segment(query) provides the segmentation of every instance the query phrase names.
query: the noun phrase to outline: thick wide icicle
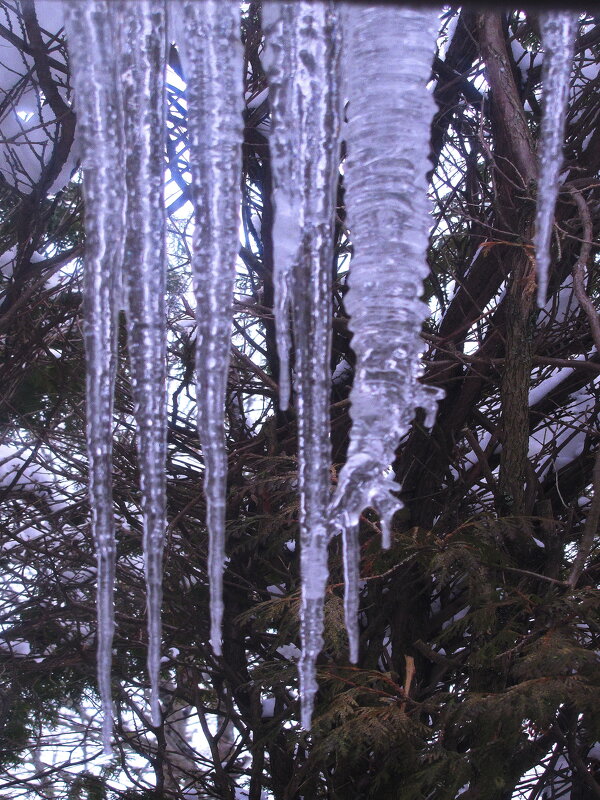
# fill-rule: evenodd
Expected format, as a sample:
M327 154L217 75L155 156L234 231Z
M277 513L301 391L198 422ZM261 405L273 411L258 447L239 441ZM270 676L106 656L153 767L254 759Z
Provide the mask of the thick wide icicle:
M77 110L78 130L85 168L84 181L86 239L84 285L84 338L87 362L86 388L87 398L87 441L89 464L89 493L92 512L92 530L97 552L97 603L98 625L97 648L98 679L103 715L103 741L105 752L110 755L112 726L111 669L114 626L113 590L115 571L115 546L112 489L112 420L116 357L116 338L125 220L124 141L120 80L113 49L119 35L119 20L115 17L113 3L105 0L69 1L66 5L66 27Z
M352 661L358 659L358 575L359 551L357 528L362 510L371 506L380 513L384 546L389 546L391 517L402 504L390 493L400 488L389 473L401 437L407 432L418 406L426 411L427 423L432 424L436 408L436 393L418 383L421 327L429 308L419 299L428 269L426 253L430 223L426 181L431 121L434 111L434 100L426 88L435 50L439 9L353 5L344 3L344 82L349 105L346 136L348 157L344 172L350 237L355 249L350 269L350 287L345 299L353 334L352 345L357 361L351 399L352 432L347 461L342 470L330 511L333 525L343 532L345 571L352 581L346 584L346 616Z
M560 185L560 175L563 159L563 143L575 38L578 27L578 15L576 11L546 11L539 15L544 52L543 75L543 114L539 150L539 162L535 246L537 278L538 282L537 301L540 308L545 306L550 262L550 249L555 207Z
M324 594L328 577L327 552L329 533L326 514L330 491L329 465L331 456L329 434L331 291L335 195L339 164L340 95L339 90L340 34L334 2L266 2L263 7L263 24L266 40L265 58L269 80L272 119L271 152L274 187L274 250L280 347L288 348L287 317L290 304L293 322L296 405L298 415L301 564L302 587L301 618L302 655L299 664L303 726L309 729L317 687L315 662L323 642ZM280 351L282 392L285 401L286 352Z
M149 648L148 664L151 686L151 706L153 725L160 725L159 679L161 635L162 573L163 544L166 525L166 493L165 484L167 419L166 410L166 312L165 307L166 243L166 218L164 206L165 98L166 39L165 0L127 0L123 5L120 26L120 71L122 76L125 136L127 199L127 228L123 272L123 280L126 297L128 343L139 461L143 524Z
M235 0L185 0L172 6L176 15L177 33L187 85L188 123L195 223L193 241L192 268L196 301L197 340L196 349L198 427L205 467L204 481L209 535L209 569L211 616L211 644L216 655L221 654L221 628L223 612L223 571L225 556L225 507L227 468L224 419L232 318L232 297L239 238L243 88L243 61L240 37L240 8Z

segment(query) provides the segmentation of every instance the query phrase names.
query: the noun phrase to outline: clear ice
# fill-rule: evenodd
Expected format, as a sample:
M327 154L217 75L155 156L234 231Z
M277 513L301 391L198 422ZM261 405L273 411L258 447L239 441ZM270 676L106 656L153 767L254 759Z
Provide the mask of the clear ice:
M221 632L223 613L223 575L225 556L225 528L227 461L224 418L232 320L232 298L239 237L241 165L241 147L243 139L243 56L240 38L240 7L235 0L182 0L172 4L176 30L187 86L188 124L195 224L193 238L192 269L196 306L197 335L196 352L198 428L205 468L204 480L209 538L209 566L211 629L211 643L215 655L221 655Z
M420 329L429 309L419 298L428 269L426 258L429 223L426 179L433 100L427 89L435 47L439 11L332 2L264 2L265 55L272 112L271 150L275 207L274 242L277 334L281 368L281 407L290 399L290 346L293 338L294 386L298 419L302 597L300 678L303 726L309 729L317 690L316 660L323 643L324 595L328 578L327 551L331 536L342 530L347 588L345 605L352 661L358 658L359 517L368 506L380 513L384 545L389 547L391 518L400 505L390 467L418 407L432 424L438 394L419 384ZM172 12L186 77L194 215L192 270L197 307L196 369L199 435L205 466L211 607L211 646L221 654L227 462L224 418L240 208L243 78L239 4L233 0L124 0L67 0L67 23L80 133L84 154L87 245L84 296L92 527L98 554L98 671L103 713L103 742L109 752L112 723L110 680L115 552L111 478L112 418L118 309L124 284L142 490L153 721L159 724L158 683L162 552L165 523L165 223L163 198L164 126L165 7ZM346 192L353 256L346 305L350 314L357 364L351 399L353 424L348 457L331 500L329 438L331 291L336 184L339 176L342 75L348 105Z
M402 506L392 493L401 489L390 473L399 441L407 432L418 407L426 411L426 424L433 424L438 393L419 384L422 324L430 310L419 298L428 269L426 254L430 224L426 175L430 165L428 154L434 102L427 88L435 52L439 13L438 9L371 6L343 3L343 67L345 96L348 101L347 152L345 180L348 223L354 252L349 272L349 290L345 298L353 334L352 346L357 358L351 401L352 430L347 460L341 471L329 513L333 531L342 530L346 583L345 609L352 662L358 659L359 517L365 507L372 507L380 514L384 548L390 545L391 516Z
M159 680L161 637L162 564L166 517L166 321L165 294L166 260L166 219L164 199L166 22L165 0L129 0L122 5L120 24L120 48L118 60L122 77L125 136L125 165L127 197L127 223L123 269L123 279L127 320L127 335L139 459L148 629L148 668L151 684L151 709L153 725L160 725Z
M278 343L281 366L280 383L281 405L286 407L290 389L288 381L289 315L291 310L294 350L296 408L298 417L301 566L302 589L301 624L302 654L299 661L302 725L309 729L317 690L316 659L323 645L324 595L328 576L327 555L329 532L326 513L330 494L330 444L329 435L331 292L335 198L340 159L339 138L341 107L339 85L340 38L336 6L334 2L272 2L263 4L263 26L266 41L265 60L270 89L272 128L270 139L274 189L274 249Z
M105 753L110 754L112 727L111 671L114 624L113 590L115 573L115 543L112 492L112 426L116 357L116 344L125 222L125 158L121 79L113 49L119 35L120 25L112 3L105 0L69 0L66 4L66 26L77 107L79 134L85 167L84 192L85 202L86 249L83 294L84 320L84 339L87 363L86 385L87 407L87 442L89 465L89 494L92 513L91 521L97 556L97 614L98 618L97 657L98 680L103 716L102 736Z
M538 281L537 302L540 309L545 306L550 262L550 249L554 217L554 212L560 186L560 174L563 158L563 143L575 40L578 29L578 12L559 10L540 13L540 24L544 51L543 74L543 113L539 149L539 168L537 198L535 247L537 277Z

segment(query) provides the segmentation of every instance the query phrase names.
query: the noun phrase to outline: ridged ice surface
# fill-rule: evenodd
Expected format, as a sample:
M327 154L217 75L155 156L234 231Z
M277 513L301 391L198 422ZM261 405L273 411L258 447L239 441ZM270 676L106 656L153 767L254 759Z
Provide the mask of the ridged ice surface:
M430 224L426 180L431 122L435 103L426 88L435 51L439 10L344 4L344 82L348 103L346 136L348 156L345 168L347 214L354 253L350 268L350 288L345 298L357 361L351 399L352 429L347 461L341 472L330 512L333 526L343 534L346 583L346 617L352 662L358 659L358 582L359 572L358 525L361 512L368 506L380 513L384 546L389 546L391 517L402 504L390 493L400 488L389 473L400 439L406 434L418 407L425 409L428 424L432 424L436 410L436 393L418 383L422 345L420 331L429 309L419 298L428 269L426 254Z
M538 285L537 300L539 308L545 306L550 262L550 251L555 207L560 185L560 175L563 159L563 145L570 78L573 59L575 39L578 29L578 12L562 10L540 12L540 25L544 50L543 75L543 113L539 149L539 165L535 246Z
M224 412L231 341L232 296L239 237L243 88L243 61L240 37L240 5L233 0L188 0L171 5L187 84L188 126L190 141L190 161L193 180L192 195L195 216L192 267L196 305L197 336L196 349L198 428L205 468L204 480L209 536L209 568L211 619L211 644L215 654L221 654L221 629L223 613L223 573L225 554L225 512L227 465L225 442Z
M291 389L290 381L291 319L292 285L293 269L299 258L301 232L300 219L303 190L300 163L296 156L305 143L305 131L301 125L296 123L301 118L304 95L298 83L301 66L299 62L299 8L294 11L290 2L282 6L276 0L263 3L262 22L266 37L266 46L263 55L263 63L267 69L270 91L271 128L269 142L273 176L273 190L272 199L274 210L273 232L274 278L275 287L274 308L277 347L280 365L279 380L279 405L285 411L289 405Z
M112 644L114 629L113 589L115 570L115 547L112 490L112 419L116 356L117 317L119 306L125 218L124 139L120 73L114 55L115 42L119 35L119 22L112 3L105 0L91 0L85 3L70 0L66 4L66 25L77 108L78 129L85 168L84 190L85 204L86 247L83 295L84 315L84 336L87 364L86 386L87 400L87 441L89 464L89 493L92 512L92 530L97 552L97 611L98 619L97 652L98 678L103 714L103 743L106 754L111 752L112 715L111 678Z
M160 725L159 678L161 637L162 563L166 516L165 480L167 419L166 414L166 312L165 307L166 243L166 223L164 197L166 26L164 0L130 0L122 5L120 21L120 63L124 110L127 199L127 225L123 271L123 280L126 298L128 343L139 459L149 640L148 667L151 683L151 705L153 724Z
M426 179L433 100L426 88L435 47L438 11L324 2L277 2L264 3L263 16L272 117L271 148L275 211L274 244L278 345L280 349L282 407L289 397L289 353L292 338L295 400L298 417L302 597L300 678L303 726L309 728L317 689L316 660L322 646L328 540L340 529L344 537L347 617L352 660L358 656L359 517L367 506L381 514L385 545L389 544L391 516L400 505L391 493L399 488L389 474L396 448L420 406L432 423L437 395L418 384L421 325L429 310L419 299L428 269L425 256L429 225ZM110 682L115 554L111 480L115 341L123 271L141 479L154 723L159 723L158 685L162 551L165 522L165 221L163 208L165 7L172 13L186 77L194 217L192 269L197 308L196 348L198 428L205 466L211 605L211 641L215 654L221 651L227 462L224 417L231 331L231 304L238 244L242 142L243 72L239 4L233 0L124 0L67 0L68 30L80 136L84 154L87 245L84 296L90 478L93 532L98 554L98 674L104 716L103 739L109 751L112 720ZM346 197L354 253L347 300L357 364L351 399L353 424L347 462L330 505L330 448L329 435L331 288L336 181L339 172L342 70L348 102ZM342 38L347 56L340 66Z
M303 726L309 729L317 686L316 659L322 646L324 595L328 576L327 551L329 532L326 513L330 491L330 452L329 429L331 294L335 194L339 165L340 98L339 87L340 36L334 2L266 2L263 7L263 24L266 40L265 62L269 79L272 120L271 149L274 190L274 246L278 339L281 368L281 398L284 405L290 388L287 384L288 313L291 308L293 329L296 408L298 417L301 566L302 585L301 618L302 653L299 666Z

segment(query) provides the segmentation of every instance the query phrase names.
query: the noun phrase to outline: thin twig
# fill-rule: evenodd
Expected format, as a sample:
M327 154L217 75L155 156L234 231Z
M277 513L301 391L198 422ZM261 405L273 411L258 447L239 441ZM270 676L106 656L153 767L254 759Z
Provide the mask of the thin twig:
M568 581L568 584L574 589L584 569L585 563L591 552L598 529L600 521L600 447L596 454L595 464L592 475L593 495L590 507L587 515L581 540Z
M585 271L590 258L592 244L593 228L591 216L586 202L579 190L571 187L571 193L574 198L579 210L583 227L583 238L579 258L573 268L574 291L577 299L589 320L592 335L596 348L600 353L600 318L594 305L584 289Z
M513 567L505 565L488 565L493 566L502 571L507 571L528 576L561 586L566 587L570 584L569 583L536 572Z

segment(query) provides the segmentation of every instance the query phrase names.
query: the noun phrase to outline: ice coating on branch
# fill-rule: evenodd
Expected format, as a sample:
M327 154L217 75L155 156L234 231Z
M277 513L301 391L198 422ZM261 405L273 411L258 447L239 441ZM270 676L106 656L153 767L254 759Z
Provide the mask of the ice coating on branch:
M87 408L87 443L89 463L89 494L92 513L91 521L97 556L97 610L98 620L97 653L98 680L103 714L102 736L105 753L110 755L112 727L111 670L114 624L113 589L115 570L115 547L112 490L112 420L116 357L116 335L125 221L124 140L120 75L114 55L114 47L119 35L119 22L112 3L105 0L69 0L66 4L66 26L75 92L79 135L83 152L86 239L85 269L83 290L84 336L87 363L86 386Z
M166 221L164 202L166 24L164 0L130 0L122 5L120 28L120 62L124 110L127 197L127 227L123 268L123 280L126 297L128 346L140 473L149 647L148 664L151 686L151 708L153 725L160 725L159 680L161 635L162 573L163 544L166 525L166 491L165 484L167 420L166 411L166 312L165 307L166 243Z
M389 473L400 439L406 434L417 408L424 408L429 426L435 417L437 393L419 384L422 323L429 313L426 305L419 299L428 269L426 254L430 224L426 174L431 165L428 159L431 121L434 113L434 100L426 88L435 51L439 9L348 5L344 6L344 78L348 110L347 142L348 158L345 167L346 198L350 236L354 250L350 271L350 288L345 298L353 333L352 344L357 360L351 398L352 431L347 460L341 472L330 512L334 528L342 530L347 581L345 607L352 662L358 659L358 603L359 547L357 532L360 514L368 506L380 513L384 546L389 546L391 517L402 504L390 493L400 488Z
M309 729L317 686L316 659L323 643L324 595L328 576L327 551L329 532L326 514L330 491L330 453L329 428L331 298L335 197L339 160L340 97L339 86L340 34L334 2L274 2L263 4L263 25L266 41L265 61L269 80L272 117L271 153L275 193L274 254L283 406L287 398L288 307L292 309L296 402L298 416L301 565L302 586L301 617L302 654L299 662L302 725Z
M543 113L539 149L539 167L535 245L537 278L538 282L537 301L539 308L545 306L550 262L550 249L555 207L560 185L560 175L563 159L563 143L575 39L578 28L578 13L571 11L547 11L540 14L540 25L544 50L543 75Z
M211 619L211 644L216 655L221 654L221 628L223 612L223 573L225 554L225 509L227 466L224 419L232 318L232 297L239 237L243 88L243 57L240 36L240 8L236 0L185 0L172 5L177 27L176 33L187 83L188 123L195 223L193 241L192 268L196 306L197 335L196 352L198 427L205 468L204 480L209 536L209 568Z

